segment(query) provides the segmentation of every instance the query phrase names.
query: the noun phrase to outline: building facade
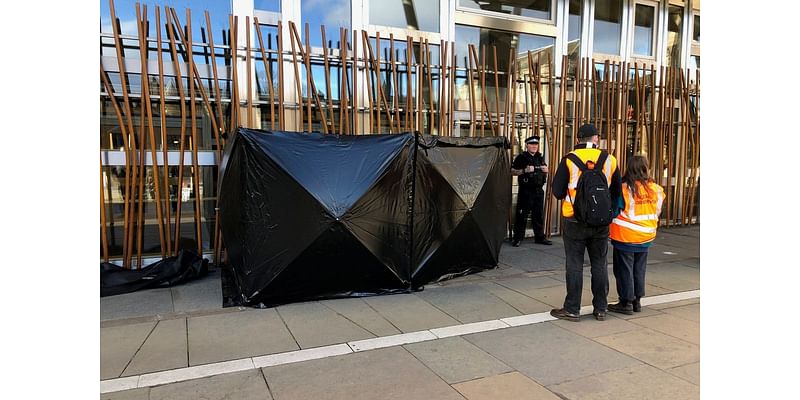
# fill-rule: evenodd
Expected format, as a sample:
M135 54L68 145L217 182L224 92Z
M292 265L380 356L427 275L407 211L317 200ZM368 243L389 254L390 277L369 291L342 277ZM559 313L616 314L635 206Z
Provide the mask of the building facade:
M100 150L101 154L101 254L104 259L134 267L186 248L212 255L215 262L224 258L216 213L218 175L225 139L236 126L293 131L316 131L341 134L368 134L410 131L453 136L506 135L517 153L522 139L534 133L544 137L544 150L551 163L572 146L572 130L582 122L594 122L602 132L603 145L622 160L635 153L648 153L655 179L672 191L665 218L667 224L698 223L700 7L698 0L510 0L240 0L226 1L166 0L141 3L121 0L101 2ZM558 233L558 203L548 195L548 232Z

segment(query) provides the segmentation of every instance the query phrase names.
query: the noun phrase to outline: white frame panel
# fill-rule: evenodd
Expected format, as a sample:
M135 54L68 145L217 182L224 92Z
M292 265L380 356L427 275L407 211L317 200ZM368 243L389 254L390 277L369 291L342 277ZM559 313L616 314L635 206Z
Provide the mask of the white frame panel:
M522 16L506 14L485 10L462 7L458 4L460 0L452 0L455 4L455 11L460 12L480 15L492 18L496 18L506 20L517 20L523 22L541 23L545 24L556 25L558 20L557 15L557 6L562 1L551 0L551 19L544 19Z
M629 2L629 16L627 38L629 45L626 51L627 58L634 60L642 60L650 62L655 62L658 52L658 34L660 26L659 23L659 14L660 8L658 2L653 0L633 0ZM654 11L653 28L653 34L651 46L651 56L634 53L635 35L635 28L636 6L641 4L649 7L653 7Z

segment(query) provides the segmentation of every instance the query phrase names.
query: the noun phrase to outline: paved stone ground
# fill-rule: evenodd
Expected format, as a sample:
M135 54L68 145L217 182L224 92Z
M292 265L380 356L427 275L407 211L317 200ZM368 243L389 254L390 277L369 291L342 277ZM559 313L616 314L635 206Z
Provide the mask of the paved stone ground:
M699 398L699 298L643 307L643 311L632 316L612 314L603 323L586 316L578 323L554 321L367 351L151 387L103 394L101 399L377 399L686 399ZM117 378L454 325L542 312L561 306L565 292L563 243L556 237L552 247L534 245L530 239L517 249L503 244L499 268L425 287L424 291L411 294L304 302L268 309L222 308L219 274L178 287L145 291L101 299L101 380ZM699 227L661 229L649 255L647 296L700 289ZM585 269L583 305L591 305L589 269ZM616 301L616 287L609 267L610 284L609 301Z

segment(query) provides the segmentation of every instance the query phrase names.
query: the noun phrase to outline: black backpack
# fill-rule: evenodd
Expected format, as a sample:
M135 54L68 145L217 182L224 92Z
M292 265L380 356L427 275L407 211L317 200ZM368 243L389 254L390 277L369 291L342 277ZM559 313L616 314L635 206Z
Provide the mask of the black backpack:
M612 205L608 181L603 171L603 165L608 156L608 152L602 151L593 169L589 169L580 159L575 153L569 153L566 157L570 160L580 169L581 173L576 186L576 196L572 201L575 217L578 221L590 226L606 226L611 223L613 214Z

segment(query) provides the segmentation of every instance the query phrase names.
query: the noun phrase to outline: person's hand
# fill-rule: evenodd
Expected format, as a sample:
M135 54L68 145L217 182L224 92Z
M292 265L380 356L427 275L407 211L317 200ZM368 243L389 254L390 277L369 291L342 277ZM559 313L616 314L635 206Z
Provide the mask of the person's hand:
M545 173L548 173L549 171L547 165L542 165L541 167L541 171Z
M529 165L523 170L527 173L531 173L535 171L535 167L531 165Z

